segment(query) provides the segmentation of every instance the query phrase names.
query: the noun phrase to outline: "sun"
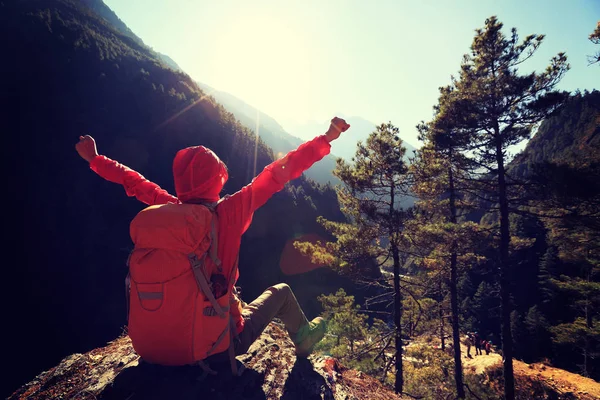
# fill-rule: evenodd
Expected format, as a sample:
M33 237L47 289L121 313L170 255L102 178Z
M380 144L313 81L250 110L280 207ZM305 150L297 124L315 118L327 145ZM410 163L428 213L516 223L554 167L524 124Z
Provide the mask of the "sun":
M302 32L295 31L291 26L279 19L262 16L244 16L227 22L214 39L217 47L215 59L208 61L212 62L216 89L231 93L263 111L277 115L290 116L306 113L310 104L311 66L310 52Z

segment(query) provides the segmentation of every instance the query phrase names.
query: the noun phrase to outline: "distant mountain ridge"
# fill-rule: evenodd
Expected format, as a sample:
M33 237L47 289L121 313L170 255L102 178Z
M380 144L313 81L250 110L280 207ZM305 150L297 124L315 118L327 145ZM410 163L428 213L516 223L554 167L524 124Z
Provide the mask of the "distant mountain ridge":
M364 143L370 134L376 130L378 125L359 116L345 116L341 113L340 117L345 118L351 127L336 143L334 152L337 157L341 157L347 161L350 161L355 156L357 143L360 141ZM317 131L321 130L329 124L329 121L317 122L312 121L294 126L294 131L296 135L302 138L306 138L312 131ZM414 145L403 140L403 144L406 149L406 159L413 156L413 151L417 149ZM402 131L399 135L402 136Z
M275 156L286 153L298 147L305 141L287 133L281 125L271 117L259 110L259 136L268 146L272 148ZM129 37L141 46L145 47L152 53L165 65L175 71L184 72L180 66L168 55L155 51L145 44L142 39L129 29L125 23L101 0L82 0L83 3L104 19L121 33ZM222 105L230 112L246 127L252 131L256 130L257 109L233 95L213 88L201 82L195 82L198 86ZM334 185L342 182L331 173L335 167L335 157L330 155L314 165L310 170L306 171L305 175L318 183L325 185L329 183ZM314 132L311 138L316 136L320 133ZM327 126L321 132L326 132Z
M308 124L301 126L298 133L288 132L273 118L232 94L219 90L201 82L195 82L199 87L222 105L238 119L240 123L252 131L256 131L256 117L259 121L259 136L267 145L273 149L275 156L286 153L296 148L305 141L309 140L326 131L330 122ZM349 162L356 151L356 143L360 140L364 141L376 128L376 124L359 117L351 117L347 120L353 127L336 142L331 154L316 164L304 174L317 183L337 185L342 182L332 174L336 164L335 159L340 156ZM182 68L168 55L155 51L144 43L102 0L80 0L108 22L121 33L131 38L140 45L145 47L151 52L164 64L175 71L184 72ZM410 144L405 142L407 156L412 156L412 152L415 148Z
M308 123L300 125L292 133L288 133L275 119L230 93L218 90L204 83L196 82L200 87L228 110L233 113L240 122L249 129L255 132L257 119L259 123L259 136L266 144L272 148L276 156L284 154L296 148L303 142L323 133L328 129L329 121ZM377 128L376 124L358 116L346 117L341 114L352 127L340 137L332 147L332 153L316 164L312 168L305 172L306 176L321 184L341 184L340 180L332 174L338 157L350 162L356 152L358 141L364 142L373 131ZM403 144L406 149L405 159L408 160L416 149L412 144L404 141Z
M196 82L200 88L213 98L235 116L238 121L247 128L254 132L256 131L257 117L259 125L258 133L260 138L273 150L275 157L279 157L296 148L305 141L288 133L284 129L275 119L247 103L243 100L229 93L215 89L204 83ZM342 182L332 174L336 164L335 155L331 154L312 166L311 168L304 173L308 177L318 183L325 185L329 183L333 185L339 184ZM328 126L326 125L323 129L313 131L309 137L311 139L326 132ZM332 146L332 151L337 150L340 139Z

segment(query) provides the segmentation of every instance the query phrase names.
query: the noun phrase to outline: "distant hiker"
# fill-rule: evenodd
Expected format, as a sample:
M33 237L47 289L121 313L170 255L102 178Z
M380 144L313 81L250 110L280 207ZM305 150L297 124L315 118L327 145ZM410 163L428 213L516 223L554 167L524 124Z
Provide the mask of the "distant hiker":
M91 169L106 180L123 185L127 194L150 206L139 213L131 222L130 234L135 246L128 260L130 289L128 332L135 350L147 362L164 365L198 364L208 373L215 373L203 360L213 355L229 353L233 372L237 373L234 355L244 354L274 317L281 319L295 345L297 356L308 356L325 334L326 322L320 317L308 321L289 286L283 283L272 286L250 304L243 306L234 286L238 278L238 255L242 236L250 226L254 212L289 181L296 178L330 152L330 142L336 139L350 127L344 120L336 117L332 119L328 131L267 166L251 183L232 195L220 199L220 193L228 177L228 169L214 152L202 146L188 147L177 152L172 165L177 198L135 171L98 153L92 136L82 136L75 147L81 157L89 162Z
M473 340L470 332L464 336L463 337L462 342L467 348L467 356L468 358L472 358L470 351L473 344Z
M486 341L485 346L486 355L489 355L490 352L492 352L492 342L490 341Z
M478 333L479 332L474 332L473 337L475 347L476 355L482 355L482 352L481 339Z
M482 339L480 342L480 346L483 352L484 349L485 351L485 349L487 342L485 339Z

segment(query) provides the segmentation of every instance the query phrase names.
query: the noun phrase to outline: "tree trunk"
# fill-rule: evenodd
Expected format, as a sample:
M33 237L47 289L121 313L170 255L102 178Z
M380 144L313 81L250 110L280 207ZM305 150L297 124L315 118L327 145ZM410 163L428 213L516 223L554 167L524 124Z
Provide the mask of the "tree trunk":
M452 327L454 350L454 355L455 367L454 371L457 395L458 400L466 398L463 381L463 375L461 353L459 323L459 315L457 283L457 261L456 242L453 241L451 250L450 269L450 291ZM452 223L457 224L456 215L455 192L452 167L449 167L449 195L450 217Z
M401 324L402 312L402 295L400 289L400 261L398 248L394 242L392 245L392 251L394 266L394 310L395 336L395 366L396 370L395 383L395 392L401 394L403 391L403 374L402 357L403 353L402 342L402 328Z
M588 335L586 335L584 339L584 344L583 357L584 355L583 364L583 370L582 375L589 378L588 355L590 349ZM585 304L585 312L586 328L590 331L585 333L591 333L591 329L593 328L593 323L592 314L589 310L590 304L589 299L586 293ZM588 274L588 282L590 281L590 277Z
M440 327L439 325L440 330L441 350L444 351L445 349L445 345L444 324L444 320L443 297L443 278L442 274L440 274L439 285L439 290L441 298L439 305L438 314L439 312Z
M515 396L514 387L513 360L513 344L510 323L511 304L509 282L509 246L510 242L509 219L507 192L505 179L504 158L499 127L496 121L494 128L496 139L496 158L498 170L498 197L500 208L500 284L502 315L502 351L503 355L504 387L505 400L514 400Z
M389 226L388 231L393 260L394 301L395 346L395 367L396 371L395 382L395 392L399 394L403 393L403 367L402 363L403 359L402 336L402 328L401 324L402 316L402 294L400 290L400 262L399 251L396 239L394 223L395 191L395 186L392 180L390 192Z

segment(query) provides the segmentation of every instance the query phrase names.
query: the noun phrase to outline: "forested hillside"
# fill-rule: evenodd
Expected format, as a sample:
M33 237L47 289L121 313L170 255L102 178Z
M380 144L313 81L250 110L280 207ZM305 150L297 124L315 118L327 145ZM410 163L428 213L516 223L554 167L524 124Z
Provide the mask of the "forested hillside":
M417 126L423 144L410 166L404 159L407 150L395 125L382 123L355 152L355 163L339 163L334 173L344 182L338 193L343 208L351 217L351 223L319 220L338 239L323 245L301 244L299 248L316 259L325 261L342 273L383 288L379 296L368 299L357 311L353 297L340 292L321 298L338 338L321 345L348 363L388 381L397 391L428 398L493 396L470 393L475 384L468 368L474 355L465 355L466 346L486 346L502 355L501 387L505 398L514 400L517 389L513 359L548 364L599 380L600 328L600 183L600 91L570 93L556 89L558 83L570 68L565 53L558 53L543 72L520 73L521 62L533 56L545 36L533 34L520 41L515 28L504 33L503 24L493 15L476 32L469 52L463 57L458 75L440 90L432 119ZM371 319L368 311L378 304L385 304L389 313L380 321ZM373 276L365 259L377 259L385 274ZM534 135L523 152L511 160L510 149ZM416 205L409 209L400 207L404 198L416 194Z
M558 366L599 378L598 364L591 358L599 349L597 319L600 311L597 263L598 241L598 216L600 200L600 171L598 162L600 155L600 91L573 95L560 111L543 122L524 150L507 166L516 190L516 213L511 220L511 231L521 240L511 252L512 263L511 284L515 309L511 317L512 327L515 337L515 356L527 362L548 358ZM467 329L482 331L499 343L498 287L490 275L489 266L484 265L473 270L463 278L460 285L463 296L462 306ZM490 226L498 222L497 214L491 213L483 216L483 223ZM519 202L533 207L518 207Z
M199 83L200 87L233 114L240 123L252 131L256 133L258 122L258 136L272 149L275 154L284 154L296 148L305 141L293 135L293 132L287 133L282 126L273 118L231 94L217 90L205 84ZM316 182L323 185L335 185L341 182L334 176L332 172L335 167L336 154L330 154L323 159L306 172L305 175ZM327 128L317 127L311 133L311 138L323 133ZM342 142L346 142L352 139L344 137ZM339 144L332 150L339 149Z

